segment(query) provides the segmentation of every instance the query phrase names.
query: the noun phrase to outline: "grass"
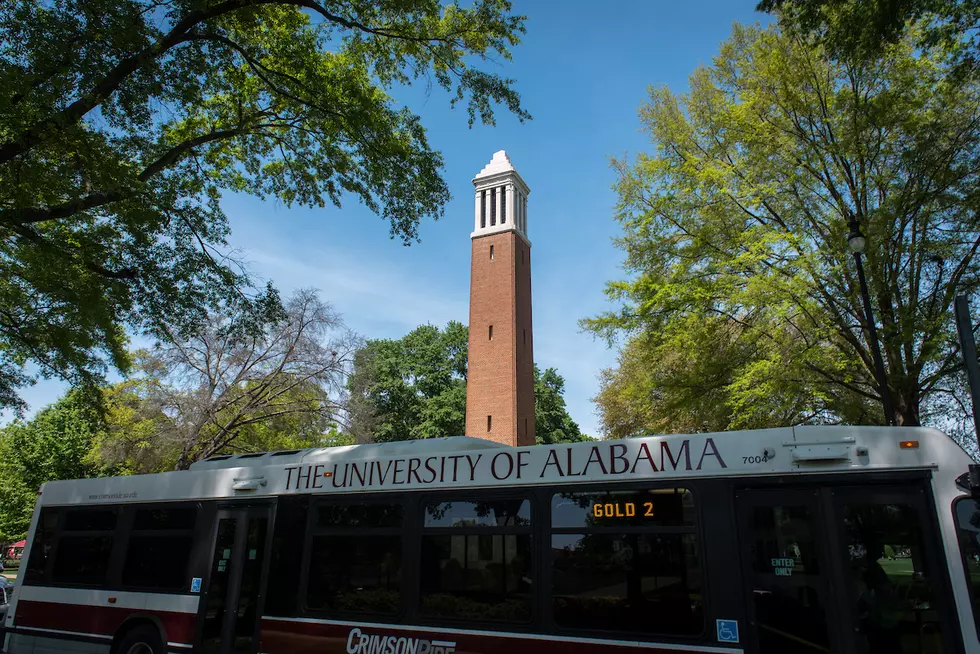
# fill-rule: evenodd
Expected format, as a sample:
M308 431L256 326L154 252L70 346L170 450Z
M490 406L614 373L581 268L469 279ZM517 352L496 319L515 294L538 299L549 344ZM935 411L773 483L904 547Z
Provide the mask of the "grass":
M890 576L912 576L914 572L913 562L911 558L899 558L891 560L883 559L879 559L879 563L886 574Z

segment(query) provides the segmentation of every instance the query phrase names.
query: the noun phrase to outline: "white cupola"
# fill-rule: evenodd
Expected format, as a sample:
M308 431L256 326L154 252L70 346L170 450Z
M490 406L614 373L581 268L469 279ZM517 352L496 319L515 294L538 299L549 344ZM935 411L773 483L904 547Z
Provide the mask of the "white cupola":
M513 231L518 233L529 243L527 235L527 198L529 194L529 188L512 164L504 150L495 152L490 162L472 179L475 189L475 223L471 238L502 232Z

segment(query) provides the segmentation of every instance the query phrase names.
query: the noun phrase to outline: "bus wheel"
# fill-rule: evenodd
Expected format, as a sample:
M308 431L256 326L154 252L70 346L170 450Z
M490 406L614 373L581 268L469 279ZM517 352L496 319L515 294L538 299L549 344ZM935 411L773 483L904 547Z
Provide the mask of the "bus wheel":
M165 654L165 649L162 640L158 631L155 627L148 625L142 625L127 632L119 642L118 646L115 650L115 654Z

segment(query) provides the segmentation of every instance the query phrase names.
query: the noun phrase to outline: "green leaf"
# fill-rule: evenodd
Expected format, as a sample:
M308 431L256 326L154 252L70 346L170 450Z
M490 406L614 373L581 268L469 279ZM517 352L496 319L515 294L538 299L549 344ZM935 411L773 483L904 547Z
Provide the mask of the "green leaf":
M606 287L617 308L581 323L594 334L622 346L618 367L605 372L597 399L607 436L777 426L805 423L883 423L880 386L873 364L854 259L845 238L855 219L868 241L862 259L887 370L887 386L899 425L931 424L965 435L968 415L951 310L954 294L966 293L976 311L980 276L977 258L980 230L976 209L980 182L980 87L976 79L955 75L940 52L920 49L910 34L859 63L835 58L820 42L785 34L778 29L737 26L712 63L693 72L687 94L654 87L638 115L651 140L650 150L631 161L616 161L618 203L615 216L623 231L616 243L625 253L625 276Z
M474 62L508 58L524 32L524 16L514 15L508 0L478 0L463 6L431 0L358 0L342 4L293 0L222 2L202 0L14 0L0 4L0 281L0 406L23 407L18 388L40 377L60 377L74 384L98 384L109 368L128 370L125 333L189 333L221 304L249 299L259 308L270 300L264 289L254 289L244 266L231 254L229 222L220 201L229 190L304 208L360 202L389 223L392 237L409 244L418 240L421 221L440 218L449 197L440 153L432 149L419 117L391 96L392 89L420 78L435 80L453 103L465 103L469 119L491 124L500 105L523 121L529 117L510 81L473 67Z

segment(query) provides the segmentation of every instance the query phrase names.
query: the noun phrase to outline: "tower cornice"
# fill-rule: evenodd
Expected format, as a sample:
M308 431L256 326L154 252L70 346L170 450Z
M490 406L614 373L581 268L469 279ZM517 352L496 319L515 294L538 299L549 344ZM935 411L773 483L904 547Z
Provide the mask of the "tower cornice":
M472 182L476 190L482 190L510 182L515 184L526 196L530 194L530 188L516 170L512 170L492 173L484 176L478 176L473 178Z
M489 163L473 178L475 201L474 229L471 234L472 239L487 235L514 231L530 246L530 241L527 235L527 205L530 188L517 171L504 150L495 152Z

